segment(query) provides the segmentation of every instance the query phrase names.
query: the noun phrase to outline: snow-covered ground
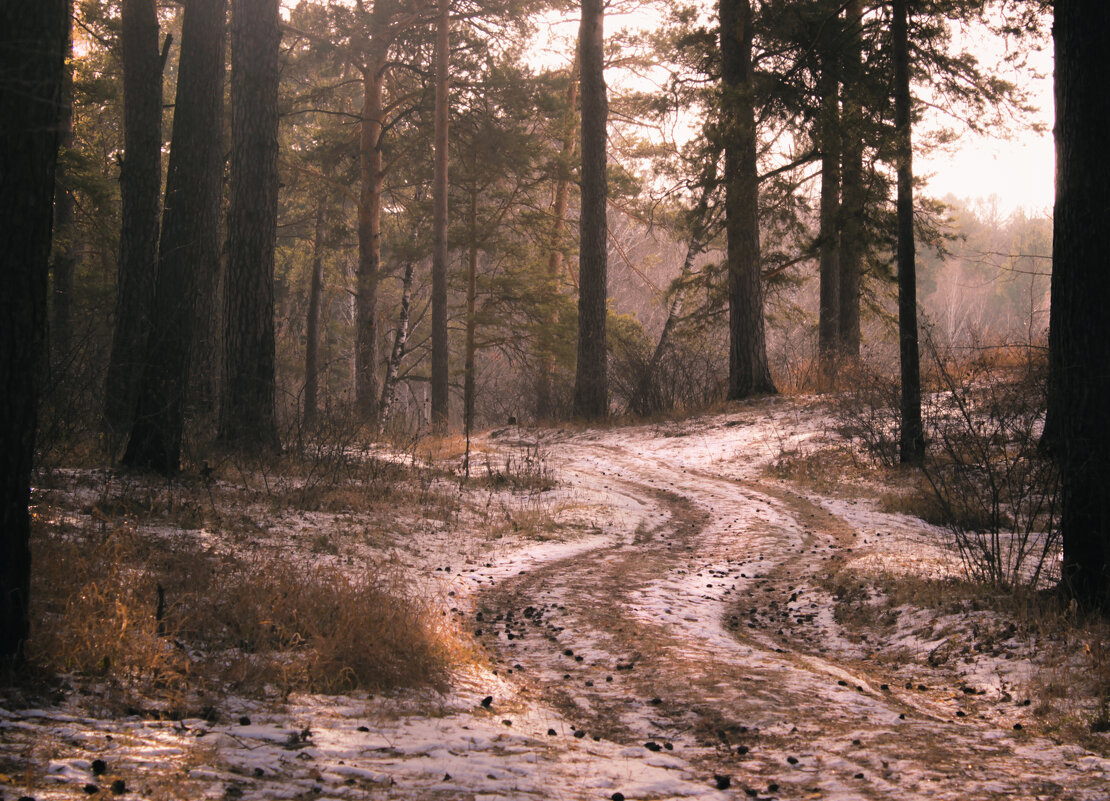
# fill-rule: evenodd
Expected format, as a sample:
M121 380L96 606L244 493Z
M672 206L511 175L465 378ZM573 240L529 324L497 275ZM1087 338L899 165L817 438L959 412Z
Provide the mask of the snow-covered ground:
M78 680L51 705L25 706L8 699L0 710L0 792L3 798L61 799L99 792L137 798L649 799L770 797L851 799L1109 798L1110 772L1106 734L1071 742L1029 702L1037 678L1036 643L982 611L922 606L885 599L883 587L901 575L935 578L959 572L942 534L912 517L882 513L865 491L826 495L768 477L767 468L787 453L801 458L836 444L835 425L822 405L778 398L743 404L721 414L683 421L577 432L503 429L481 443L489 451L541 453L558 486L539 492L475 491L456 513L433 521L405 520L403 536L357 547L387 555L416 579L433 582L477 647L477 656L458 667L447 690L341 696L294 695L282 700L227 698L212 719L157 720L96 715L95 687ZM341 516L288 514L257 536L281 543L309 523L342 553L357 526L341 524ZM540 533L501 523L526 515L551 517Z

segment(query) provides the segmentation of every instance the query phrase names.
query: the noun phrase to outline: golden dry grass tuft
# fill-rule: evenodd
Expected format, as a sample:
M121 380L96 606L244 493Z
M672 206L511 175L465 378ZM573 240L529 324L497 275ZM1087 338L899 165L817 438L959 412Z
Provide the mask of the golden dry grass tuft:
M431 463L447 461L460 461L466 453L466 439L462 434L452 433L442 436L430 436L420 439L413 448L417 456Z
M40 523L34 532L33 628L28 657L39 669L105 680L125 705L172 714L195 712L207 696L230 689L256 695L297 691L333 692L444 685L452 667L466 657L468 645L431 590L407 584L387 567L368 562L355 570L273 555L242 557L203 548L194 537L144 533L123 526L106 533L60 532Z

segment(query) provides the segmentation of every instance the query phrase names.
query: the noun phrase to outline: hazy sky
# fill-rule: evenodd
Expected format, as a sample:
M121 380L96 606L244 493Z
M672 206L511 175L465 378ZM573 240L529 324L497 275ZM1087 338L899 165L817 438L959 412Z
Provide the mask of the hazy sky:
M1051 213L1053 202L1054 168L1052 74L1052 59L1050 51L1035 54L1031 61L1043 77L1035 80L1026 80L1025 87L1040 110L1036 118L1046 129L1039 134L1027 129L1013 132L1011 139L965 135L957 142L956 152L935 154L930 157L915 156L915 172L920 175L933 174L929 181L930 194L941 197L949 193L968 199L986 199L996 194L998 208L1004 215L1023 207L1028 214Z

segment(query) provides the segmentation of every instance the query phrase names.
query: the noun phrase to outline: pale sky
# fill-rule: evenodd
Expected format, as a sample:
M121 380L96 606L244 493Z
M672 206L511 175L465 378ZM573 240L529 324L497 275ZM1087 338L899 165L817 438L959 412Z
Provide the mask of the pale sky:
M1054 191L1054 171L1052 57L1050 49L1033 55L1030 61L1043 77L1023 82L1038 110L1036 120L1045 128L1041 134L1027 129L1014 130L1009 139L965 134L957 143L955 152L935 154L929 157L915 155L914 172L922 176L932 174L928 182L930 194L941 197L949 193L972 200L998 196L998 210L1005 215L1021 207L1030 215L1051 214Z

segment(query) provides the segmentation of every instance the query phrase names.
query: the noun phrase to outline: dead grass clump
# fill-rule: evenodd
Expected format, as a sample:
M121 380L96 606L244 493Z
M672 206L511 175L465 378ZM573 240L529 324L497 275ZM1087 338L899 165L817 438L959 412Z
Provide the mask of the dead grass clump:
M885 513L906 515L916 517L930 524L940 526L947 525L950 519L947 511L933 493L920 484L899 490L886 491L880 494L878 504L879 510Z
M212 652L239 652L243 664L237 666L248 686L263 682L291 690L330 692L441 684L453 659L459 655L458 641L431 598L414 591L372 564L355 576L337 568L260 560L256 563L245 563L216 578L204 616L193 618L189 639L201 642Z
M771 477L790 481L823 494L843 496L849 487L845 479L858 475L862 478L866 473L860 467L849 449L842 447L828 447L805 452L797 451L783 451L767 469L766 473Z
M555 518L558 511L540 492L531 492L521 497L513 496L488 505L486 510L487 534L490 539L497 539L512 534L539 541L549 540L555 537L560 528Z
M185 689L192 667L190 658L168 633L161 616L165 610L159 602L159 584L143 566L152 561L152 551L131 529L120 528L105 537L67 538L45 536L40 530L32 541L34 563L32 597L33 628L28 650L31 661L54 671L110 678L120 685L166 700L177 698Z
M474 476L471 481L476 485L494 488L507 488L518 491L545 491L554 488L556 484L553 473L548 464L546 454L538 443L520 443L515 449L495 454L487 453L475 458Z
M238 557L204 550L193 539L146 536L124 527L103 535L60 536L40 525L34 535L33 630L28 652L33 663L49 671L106 680L124 705L176 714L197 709L200 699L230 688L249 694L299 691L334 692L442 685L451 667L465 656L465 646L429 590L412 587L380 565L364 565L357 573L299 562L290 558Z
M442 436L428 436L418 441L414 447L414 453L420 458L430 463L448 461L460 461L467 452L467 440L462 434L455 433Z

